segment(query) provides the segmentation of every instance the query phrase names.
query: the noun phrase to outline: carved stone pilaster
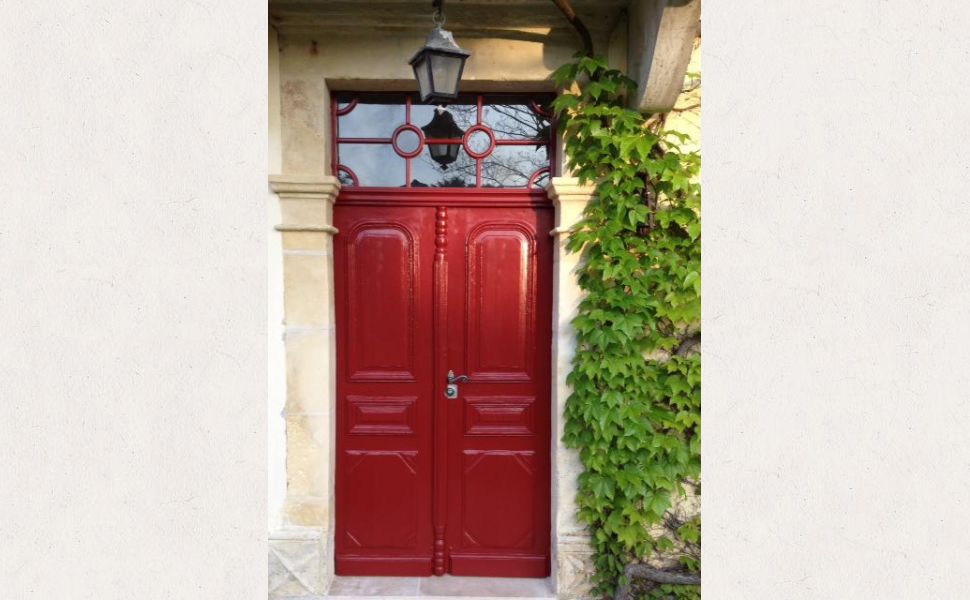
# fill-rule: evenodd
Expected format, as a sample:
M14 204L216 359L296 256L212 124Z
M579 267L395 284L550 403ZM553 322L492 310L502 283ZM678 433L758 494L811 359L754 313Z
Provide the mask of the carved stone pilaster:
M280 200L281 223L275 228L282 233L286 379L286 402L282 417L286 424L286 495L281 516L284 529L269 532L270 599L323 594L332 574L334 442L334 363L335 349L333 304L333 235L338 233L332 224L332 207L340 188L339 180L330 176L273 175L269 184Z
M577 509L575 499L582 467L577 453L563 444L563 418L566 400L572 391L566 380L576 348L576 335L571 323L576 314L582 294L577 281L576 270L580 257L565 250L566 233L579 221L587 203L592 199L595 190L592 186L580 185L576 177L555 177L547 187L547 192L555 207L555 229L550 233L556 238L553 271L553 380L552 387L554 447L552 461L554 546L553 551L557 597L572 600L590 597L589 577L593 571L592 551L586 531L576 518Z
M588 535L578 533L559 537L557 546L556 583L557 597L561 600L588 600L593 598L590 579L595 570L593 560L593 550Z

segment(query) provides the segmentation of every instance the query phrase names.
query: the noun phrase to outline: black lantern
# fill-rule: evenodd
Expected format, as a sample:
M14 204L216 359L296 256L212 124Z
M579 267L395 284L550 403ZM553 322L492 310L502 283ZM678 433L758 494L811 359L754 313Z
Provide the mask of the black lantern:
M428 124L421 128L426 139L461 139L465 132L457 125L451 112L442 106L437 108L432 119ZM428 147L432 159L446 169L448 165L456 160L462 143L445 144L441 143L429 143Z
M435 27L429 35L423 48L417 52L410 61L419 89L421 102L440 102L457 98L459 90L459 84L463 70L464 64L470 53L460 48L454 40L452 33L441 28L444 22L442 11L443 0L436 0L432 3L436 10L434 17Z

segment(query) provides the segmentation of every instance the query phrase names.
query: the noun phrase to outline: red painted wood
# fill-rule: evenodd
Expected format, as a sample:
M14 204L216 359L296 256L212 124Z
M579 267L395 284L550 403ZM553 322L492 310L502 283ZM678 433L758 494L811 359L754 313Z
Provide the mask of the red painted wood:
M549 574L550 494L550 423L552 208L539 194L523 191L344 189L334 209L334 224L340 231L334 242L337 343L336 573L351 575L462 575L543 577ZM459 398L451 400L443 396L448 369L472 378L459 386Z
M433 396L435 473L434 482L434 563L433 574L443 576L446 572L446 562L447 490L447 454L448 434L447 401L444 397L446 381L441 374L447 372L449 358L448 354L447 325L449 316L448 303L447 234L448 210L447 206L438 206L435 210L435 259L433 276L434 280L434 321L435 383Z
M402 208L341 207L334 210L334 223L340 232L334 239L337 358L336 479L336 572L342 574L379 575L431 575L432 566L431 503L432 465L432 311L433 211Z
M551 325L552 209L475 207L453 212L449 219L449 281L459 283L449 287L449 367L471 379L460 386L460 398L449 401L449 460L448 547L452 575L543 577L549 574L550 496L549 492Z

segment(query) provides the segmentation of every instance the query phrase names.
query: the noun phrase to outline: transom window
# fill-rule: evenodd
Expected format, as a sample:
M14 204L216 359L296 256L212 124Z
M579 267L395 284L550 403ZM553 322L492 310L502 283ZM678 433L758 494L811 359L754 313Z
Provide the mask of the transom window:
M343 186L384 187L494 188L542 188L549 180L554 133L548 104L552 96L492 95L463 95L445 107L419 104L414 96L407 94L358 94L336 93L334 97L334 170Z

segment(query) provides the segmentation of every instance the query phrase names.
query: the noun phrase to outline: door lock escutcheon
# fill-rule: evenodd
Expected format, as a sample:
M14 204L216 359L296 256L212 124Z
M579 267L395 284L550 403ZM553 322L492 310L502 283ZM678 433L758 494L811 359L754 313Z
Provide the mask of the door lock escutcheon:
M458 384L468 382L470 377L463 375L455 376L453 371L449 370L447 377L447 385L445 391L446 398L451 399L456 399L458 396Z

